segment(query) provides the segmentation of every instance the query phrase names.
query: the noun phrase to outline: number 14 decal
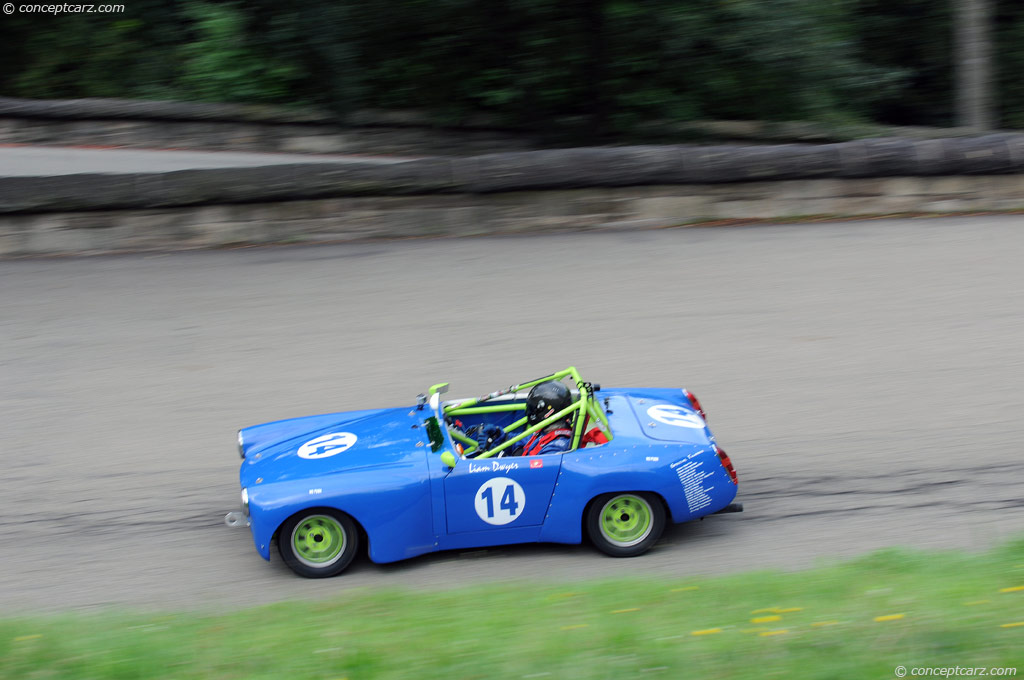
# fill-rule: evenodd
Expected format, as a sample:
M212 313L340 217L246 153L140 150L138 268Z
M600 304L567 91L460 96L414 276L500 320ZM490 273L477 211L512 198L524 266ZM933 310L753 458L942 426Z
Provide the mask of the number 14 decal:
M503 525L511 522L521 515L526 503L525 493L521 486L514 480L506 477L496 477L488 480L478 489L475 499L475 508L478 515L484 522L494 525Z
M507 485L501 499L500 509L508 511L514 517L517 513L518 504L515 499L515 487L511 485ZM493 487L487 487L481 493L481 498L486 502L487 512L487 518L494 518L493 501Z

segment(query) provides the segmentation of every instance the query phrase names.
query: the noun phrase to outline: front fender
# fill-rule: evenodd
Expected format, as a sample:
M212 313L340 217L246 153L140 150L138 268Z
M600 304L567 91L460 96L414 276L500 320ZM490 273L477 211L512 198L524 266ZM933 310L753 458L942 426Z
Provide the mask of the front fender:
M367 533L369 559L379 563L397 561L435 550L436 543L433 531L429 482L419 465L397 468L393 466L347 471L318 478L274 483L253 488L249 491L251 526L255 546L263 559L269 559L271 542L281 525L295 513L317 507L334 508L351 516Z

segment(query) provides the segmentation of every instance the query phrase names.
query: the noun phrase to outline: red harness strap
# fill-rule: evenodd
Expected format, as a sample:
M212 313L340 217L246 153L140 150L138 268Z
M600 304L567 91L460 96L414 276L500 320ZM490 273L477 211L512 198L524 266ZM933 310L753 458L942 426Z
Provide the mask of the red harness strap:
M590 414L588 413L584 421L582 430L585 432L580 441L580 448L583 448L590 444L597 445L605 444L609 441L606 436L601 430L597 428L587 431L590 420Z
M527 443L524 448L523 456L528 456L537 455L544 446L554 440L560 437L573 437L573 430L565 429L557 429L542 435L538 434L534 434Z

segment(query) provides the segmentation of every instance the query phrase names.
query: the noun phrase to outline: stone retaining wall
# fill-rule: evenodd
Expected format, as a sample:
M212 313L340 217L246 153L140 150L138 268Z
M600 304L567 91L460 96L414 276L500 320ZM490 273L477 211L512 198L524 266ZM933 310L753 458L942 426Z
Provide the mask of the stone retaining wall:
M81 174L40 177L0 177L0 214L85 211L286 201L363 196L389 196L451 194L478 194L594 188L721 184L797 180L977 175L998 176L1024 172L1024 135L990 135L985 137L915 141L895 139L864 140L837 144L734 147L659 146L569 149L495 154L461 158L437 157L391 163L349 162L186 170L162 173Z
M28 214L0 214L0 256L99 253L221 247L247 244L352 241L361 239L549 232L559 230L637 229L683 226L716 219L779 218L816 215L844 216L1024 209L1024 175L995 176L898 177L862 179L827 179L658 186L396 196L359 196L256 203Z
M573 229L670 227L717 219L1009 210L1024 209L1024 134L994 134L985 136L935 139L870 139L830 144L790 144L748 147L675 145L565 149L422 158L400 162L357 161L193 170L162 173L85 174L38 177L0 177L0 256L180 249L241 244L443 235L466 235ZM308 132L325 123L316 113L283 114L278 110L181 104L171 111L163 103L55 102L46 104L0 99L0 116L35 116L71 126L101 115L133 126L132 116L175 115L180 125L215 125L228 115L254 125L296 126Z

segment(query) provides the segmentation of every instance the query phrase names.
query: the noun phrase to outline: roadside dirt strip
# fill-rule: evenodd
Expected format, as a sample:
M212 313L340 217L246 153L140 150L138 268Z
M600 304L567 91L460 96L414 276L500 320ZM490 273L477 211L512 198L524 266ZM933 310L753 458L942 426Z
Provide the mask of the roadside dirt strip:
M260 248L160 255L0 261L0 613L107 607L224 610L293 598L320 599L355 588L445 588L470 583L564 583L579 579L658 576L681 578L756 568L801 568L888 546L980 550L1024 533L1024 315L1024 217L1011 216L517 237L396 241L337 246ZM430 384L448 379L455 395L480 393L571 364L607 386L685 386L700 396L716 434L738 468L744 512L677 527L647 556L628 560L606 558L587 546L532 546L432 555L388 566L360 560L340 578L311 582L294 577L276 556L269 565L257 556L247 531L223 526L223 514L238 507L236 428L273 419L357 408L409 404Z

